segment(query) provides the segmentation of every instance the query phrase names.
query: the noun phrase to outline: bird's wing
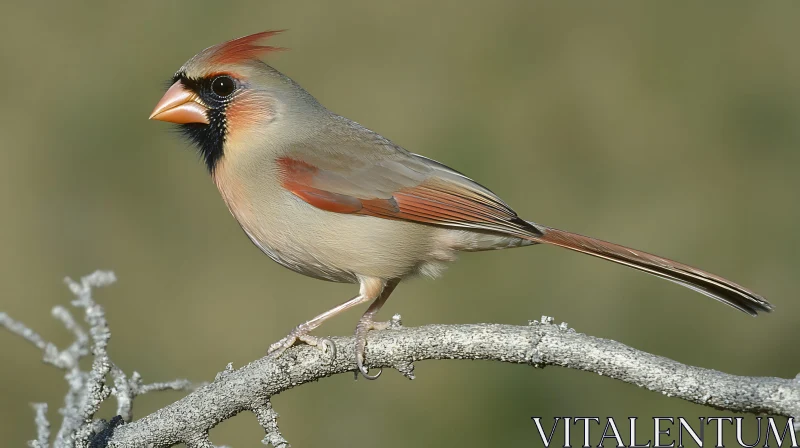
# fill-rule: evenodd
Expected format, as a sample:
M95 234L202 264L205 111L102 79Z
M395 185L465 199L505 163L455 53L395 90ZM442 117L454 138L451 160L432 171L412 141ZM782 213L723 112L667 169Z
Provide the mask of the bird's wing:
M439 163L386 143L366 146L355 143L349 150L329 151L319 148L301 148L278 159L279 175L283 186L308 204L330 212L365 215L387 219L411 221L435 225L486 230L523 237L540 236L541 232L531 224L519 218L513 210L493 193L467 177Z

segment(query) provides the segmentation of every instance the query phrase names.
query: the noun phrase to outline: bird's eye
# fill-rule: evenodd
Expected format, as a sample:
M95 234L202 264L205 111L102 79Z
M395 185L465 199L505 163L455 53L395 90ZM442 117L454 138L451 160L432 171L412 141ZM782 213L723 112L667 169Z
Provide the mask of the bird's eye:
M219 76L212 81L211 88L214 93L215 94L221 97L226 97L230 95L234 91L236 86L234 80L227 76Z

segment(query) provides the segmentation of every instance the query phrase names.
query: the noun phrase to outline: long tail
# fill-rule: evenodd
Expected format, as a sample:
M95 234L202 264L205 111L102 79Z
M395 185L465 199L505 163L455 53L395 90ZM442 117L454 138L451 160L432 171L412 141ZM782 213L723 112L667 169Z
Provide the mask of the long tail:
M558 246L615 262L671 281L701 293L744 312L754 316L760 311L769 312L773 310L773 305L759 295L737 284L723 278L678 262L608 242L572 233L535 224L535 227L543 232L543 236L532 236L528 238L535 242L544 243Z

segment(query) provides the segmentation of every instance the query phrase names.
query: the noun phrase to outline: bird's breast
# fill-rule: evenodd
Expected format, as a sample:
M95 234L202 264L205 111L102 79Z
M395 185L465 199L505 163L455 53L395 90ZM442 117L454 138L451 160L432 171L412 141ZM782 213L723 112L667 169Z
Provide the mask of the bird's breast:
M228 208L253 243L272 259L289 269L316 278L340 282L357 282L359 276L388 279L400 278L419 273L433 276L442 270L442 262L452 260L455 254L448 243L443 243L444 229L417 223L326 211L310 205L283 187L278 176L277 162L263 165L251 164L237 167L222 160L218 165L214 175L215 182Z
M287 268L305 275L326 280L340 282L356 282L357 278L353 273L339 267L334 263L322 261L318 255L315 242L319 237L317 223L304 214L302 209L298 209L295 199L292 194L280 185L274 167L253 165L238 168L227 160L219 163L213 177L216 185L230 212L240 225L253 244L273 260Z

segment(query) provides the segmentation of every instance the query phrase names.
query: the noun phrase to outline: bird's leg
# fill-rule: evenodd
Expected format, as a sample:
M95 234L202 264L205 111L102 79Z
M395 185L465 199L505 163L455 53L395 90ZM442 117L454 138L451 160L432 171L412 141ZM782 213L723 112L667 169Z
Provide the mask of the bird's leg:
M396 279L387 282L377 298L364 313L360 319L356 327L355 332L356 356L357 366L362 375L367 379L372 380L376 379L382 374L382 368L376 375L370 375L368 370L364 365L365 355L366 337L369 330L384 330L390 326L390 322L375 322L374 318L400 281Z
M312 319L297 326L284 338L272 344L268 349L267 353L276 358L280 356L286 349L290 347L298 340L319 348L325 353L329 347L334 358L336 354L335 344L328 339L315 337L308 334L311 331L317 328L326 320L338 314L362 303L372 300L375 296L363 294L363 286L361 293L348 301L317 316Z
M319 348L325 353L329 347L332 353L332 358L336 356L335 346L331 340L324 338L319 338L307 334L320 326L326 320L360 304L368 302L375 299L379 299L386 283L385 281L377 278L369 277L359 277L360 287L359 295L336 307L331 309L296 327L287 336L271 345L268 349L267 354L276 358L280 356L286 349L290 347L298 340Z

